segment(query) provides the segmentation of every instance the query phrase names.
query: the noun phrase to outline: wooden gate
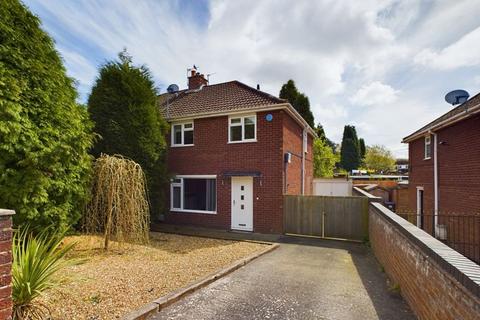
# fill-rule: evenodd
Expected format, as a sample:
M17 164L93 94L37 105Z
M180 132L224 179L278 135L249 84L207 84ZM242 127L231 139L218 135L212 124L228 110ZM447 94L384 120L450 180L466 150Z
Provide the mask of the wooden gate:
M365 241L368 237L368 199L365 197L360 197L350 196L346 197L328 196L300 196L286 195L284 198L284 211L285 233L289 234L336 239L342 239L358 241Z

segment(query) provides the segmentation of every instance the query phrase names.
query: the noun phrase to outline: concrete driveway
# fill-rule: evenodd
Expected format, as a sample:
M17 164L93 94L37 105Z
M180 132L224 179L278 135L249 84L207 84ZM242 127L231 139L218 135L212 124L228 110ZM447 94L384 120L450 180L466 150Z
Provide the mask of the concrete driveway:
M415 319L405 302L395 290L388 290L387 279L367 247L360 244L323 240L295 238L284 238L280 247L272 252L257 259L229 275L171 305L152 318L156 320L165 319L325 319L385 319L392 320Z

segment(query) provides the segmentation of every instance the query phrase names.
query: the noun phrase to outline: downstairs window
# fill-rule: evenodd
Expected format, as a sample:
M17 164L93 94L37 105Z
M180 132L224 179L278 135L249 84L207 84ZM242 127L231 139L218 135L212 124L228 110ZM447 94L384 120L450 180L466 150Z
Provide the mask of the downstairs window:
M171 210L174 211L193 212L216 213L216 179L210 177L206 178L200 177L191 177L186 176L182 177L177 177L171 180Z

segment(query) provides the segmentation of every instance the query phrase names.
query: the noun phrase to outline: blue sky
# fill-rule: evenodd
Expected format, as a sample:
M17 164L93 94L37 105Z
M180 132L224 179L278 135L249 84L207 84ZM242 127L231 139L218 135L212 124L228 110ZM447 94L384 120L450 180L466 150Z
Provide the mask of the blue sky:
M294 1L280 0L206 1L194 0L186 1L122 0L110 1L78 0L28 0L24 3L41 18L43 28L55 39L57 48L64 60L69 75L76 79L81 102L86 101L100 65L114 58L125 46L137 63L147 65L152 71L158 88L164 92L169 83L176 83L182 88L186 86L186 70L194 64L205 74L211 74L211 84L237 79L251 86L261 85L262 90L277 95L282 84L291 78L295 80L299 89L309 96L316 121L324 125L327 135L336 142L340 142L344 124L354 124L360 136L365 138L367 144L383 144L401 158L407 155L407 146L400 143L402 138L451 108L444 100L444 95L450 90L462 88L474 95L480 91L480 20L475 13L480 12L480 0L435 0Z

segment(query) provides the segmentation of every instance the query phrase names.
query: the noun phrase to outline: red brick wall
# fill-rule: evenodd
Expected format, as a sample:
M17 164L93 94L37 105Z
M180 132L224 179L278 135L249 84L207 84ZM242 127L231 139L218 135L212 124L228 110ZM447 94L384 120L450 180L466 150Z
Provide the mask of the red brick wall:
M443 129L437 132L438 152L439 202L439 213L443 215L454 213L461 214L480 214L480 117L476 116ZM409 189L409 211L416 212L416 190L418 186L424 186L425 213L434 214L434 170L434 140L432 135L432 158L424 161L424 139L422 138L409 143L409 158L410 166ZM428 220L427 225L429 231L432 223Z
M374 253L378 260L394 283L398 285L401 293L419 319L432 320L445 320L454 319L471 320L480 318L480 286L462 272L474 272L477 267L471 262L391 212L392 218L387 218L387 215L377 208L381 204L369 204L369 239ZM445 255L451 255L450 261L454 261L455 267L436 253L435 249ZM462 271L462 265L466 266L464 271ZM403 220L397 224L398 219ZM463 284L468 282L468 286Z
M437 136L438 142L445 142L438 146L439 186L439 212L452 212L470 214L476 213L480 215L480 116L476 116L439 131Z
M433 185L434 181L433 166L433 136L431 140L432 155L430 159L424 159L424 137L409 143L409 193L408 195L409 209L412 213L416 213L417 207L417 187L424 187L424 212L431 215L434 211L434 190ZM425 230L431 233L432 231L432 223L431 219L425 219Z
M11 271L12 265L12 219L11 215L15 212L8 210L0 209L0 319L3 320L11 319L12 309L12 287L11 283L12 279Z
M283 152L284 154L288 152L292 153L292 161L284 167L284 180L286 178L286 190L284 190L285 194L296 195L301 194L302 177L301 179L302 162L303 128L296 121L284 113L283 128ZM311 135L308 135L307 152L305 162L305 194L309 195L313 193L313 157L312 153L313 139Z
M257 113L257 142L228 144L228 116L194 119L194 146L169 148L167 160L169 172L173 175L177 174L186 175L217 175L217 214L211 214L169 212L165 219L167 223L186 224L226 229L231 229L231 178L222 176L224 171L261 171L262 177L253 177L253 208L254 212L253 223L254 232L267 233L283 233L283 186L284 180L283 141L282 136L286 135L291 146L296 148L302 144L301 128L282 110ZM312 145L310 136L309 143L309 152L307 156L306 167L308 179L305 184L307 193L311 193L313 168L311 160ZM301 167L301 161L291 166L293 174L299 174ZM271 122L266 121L265 117L269 113L274 116ZM289 126L288 130L284 131L284 126ZM301 193L299 188L294 194Z

